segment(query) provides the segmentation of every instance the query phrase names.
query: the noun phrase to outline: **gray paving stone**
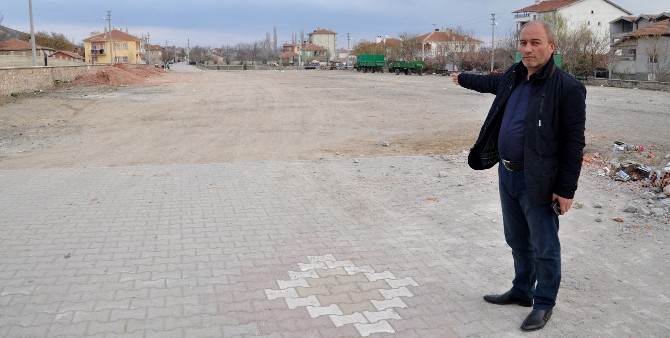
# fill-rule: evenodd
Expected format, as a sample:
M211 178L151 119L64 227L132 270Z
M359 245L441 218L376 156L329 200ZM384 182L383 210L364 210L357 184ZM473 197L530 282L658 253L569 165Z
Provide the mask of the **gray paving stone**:
M511 275L511 259L503 238L494 172L469 172L464 158L456 156L453 163L432 157L362 158L355 166L348 160L273 162L95 168L71 168L0 170L0 337L43 336L157 337L226 336L292 337L297 336L334 337L340 336L417 337L516 335L528 309L499 309L481 301L481 295L501 289ZM654 258L667 235L658 232L626 242L614 230L579 226L567 219L561 230L566 269L556 313L543 333L549 336L617 336L621 331L640 336L663 336L670 325L666 288L661 277L669 264ZM626 251L614 258L589 255L590 261L581 260L574 253L591 253L602 240L625 245ZM310 313L307 306L322 307L336 304L346 319L336 325L327 311ZM379 323L385 321L396 333L372 326L357 331L354 324L372 324L362 313ZM491 181L475 194L455 182ZM471 204L469 211L453 208L449 201L465 196ZM433 173L446 169L450 177L439 180ZM591 272L585 280L580 271L587 266ZM335 298L305 297L323 296L324 290ZM291 293L302 286L304 294Z

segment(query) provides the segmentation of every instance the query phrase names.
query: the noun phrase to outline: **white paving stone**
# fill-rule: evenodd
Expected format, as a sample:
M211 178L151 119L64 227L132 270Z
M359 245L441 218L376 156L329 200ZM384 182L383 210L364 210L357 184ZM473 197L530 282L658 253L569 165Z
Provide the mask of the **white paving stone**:
M407 305L399 298L394 298L392 299L380 301L375 300L371 300L372 304L380 311L385 310L391 308L407 308Z
M299 287L309 287L309 285L305 279L298 279L294 280L287 280L289 281L281 280L277 280L278 286L282 289L292 288Z
M280 290L275 290L265 289L266 297L267 295L268 300L274 300L278 298L297 298L299 297L295 289L293 288L286 288L288 289Z
M389 271L384 271L386 272L376 273L365 273L366 276L369 280L371 282L384 279L395 279L395 276Z
M285 300L289 309L294 309L298 307L311 306L316 307L320 307L321 305L315 295L310 295L310 296L303 298L285 298Z
M403 319L392 309L385 309L387 310L375 312L365 311L364 310L363 314L369 321L370 323L374 323L378 322L382 320L392 319L396 319L398 320Z
M315 270L308 270L306 271L302 271L298 272L292 271L288 271L289 276L291 280L295 280L307 278L320 278Z
M352 262L347 260L348 261L339 261L329 262L325 262L328 267L329 268L348 267L353 267L355 266Z
M330 306L324 307L307 306L307 309L309 313L312 318L316 318L325 315L343 315L343 313L337 304L331 304Z
M360 273L373 273L375 272L370 266L366 265L364 266L359 266L361 267L356 266L348 267L344 267L345 271L350 275L352 275Z
M325 262L318 262L314 263L298 263L299 268L300 266L301 271L304 271L316 269L326 269L328 268Z
M399 287L401 288L387 290L385 289L378 289L384 298L388 300L393 298L402 297L413 297L414 295L405 287Z
M361 335L361 336L366 337L374 333L395 333L395 330L391 327L389 323L385 321L381 321L376 323L370 324L360 324L358 323L354 324L355 327Z
M386 282L393 288L397 288L405 286L419 286L419 284L410 277L406 277L408 278L398 279L387 279Z
M367 324L368 320L364 316L363 314L357 312L350 315L330 315L330 318L336 327L340 327L345 325L357 323L363 324Z

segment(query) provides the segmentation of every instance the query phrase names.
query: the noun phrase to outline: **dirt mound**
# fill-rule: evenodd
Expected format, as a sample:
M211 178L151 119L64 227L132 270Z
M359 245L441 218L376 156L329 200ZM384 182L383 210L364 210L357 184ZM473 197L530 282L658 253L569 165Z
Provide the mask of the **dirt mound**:
M134 68L121 64L116 64L116 65L104 68L93 73L83 75L76 78L73 82L76 85L88 86L103 85L124 85L144 83L156 76L163 74L164 70L151 67Z

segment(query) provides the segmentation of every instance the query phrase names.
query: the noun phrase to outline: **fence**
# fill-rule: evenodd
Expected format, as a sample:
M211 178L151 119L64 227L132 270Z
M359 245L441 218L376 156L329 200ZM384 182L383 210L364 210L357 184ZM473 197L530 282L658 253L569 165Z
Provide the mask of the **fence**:
M0 68L32 67L32 56L30 55L27 56L23 55L0 55ZM71 61L49 57L47 60L47 66L61 66L84 65L84 62L82 60L76 61ZM37 57L36 62L36 66L44 66L44 57Z
M8 96L14 93L23 93L54 88L56 83L73 81L77 76L89 73L95 71L100 67L108 67L105 65L87 65L79 62L77 66L61 66L0 68L0 96Z

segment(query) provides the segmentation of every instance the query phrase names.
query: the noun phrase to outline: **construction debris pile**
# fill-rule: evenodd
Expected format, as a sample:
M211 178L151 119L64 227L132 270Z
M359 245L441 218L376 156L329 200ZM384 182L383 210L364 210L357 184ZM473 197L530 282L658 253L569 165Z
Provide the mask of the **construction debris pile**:
M637 214L641 216L653 216L662 218L670 217L670 162L667 163L663 168L657 169L637 161L621 158L628 157L640 156L650 160L654 157L653 150L643 146L630 145L619 142L615 142L612 150L618 155L617 159L598 161L593 161L601 158L599 154L585 159L586 164L597 165L598 162L607 165L596 169L597 176L606 177L616 181L630 183L638 183L637 186L643 188L642 199L638 200L634 203L630 203L624 208L624 212ZM670 161L670 154L664 158Z
M151 78L164 73L164 70L153 67L132 68L122 64L116 64L116 65L104 68L95 72L77 77L73 82L76 85L88 86L93 85L126 85L144 83L148 81Z

